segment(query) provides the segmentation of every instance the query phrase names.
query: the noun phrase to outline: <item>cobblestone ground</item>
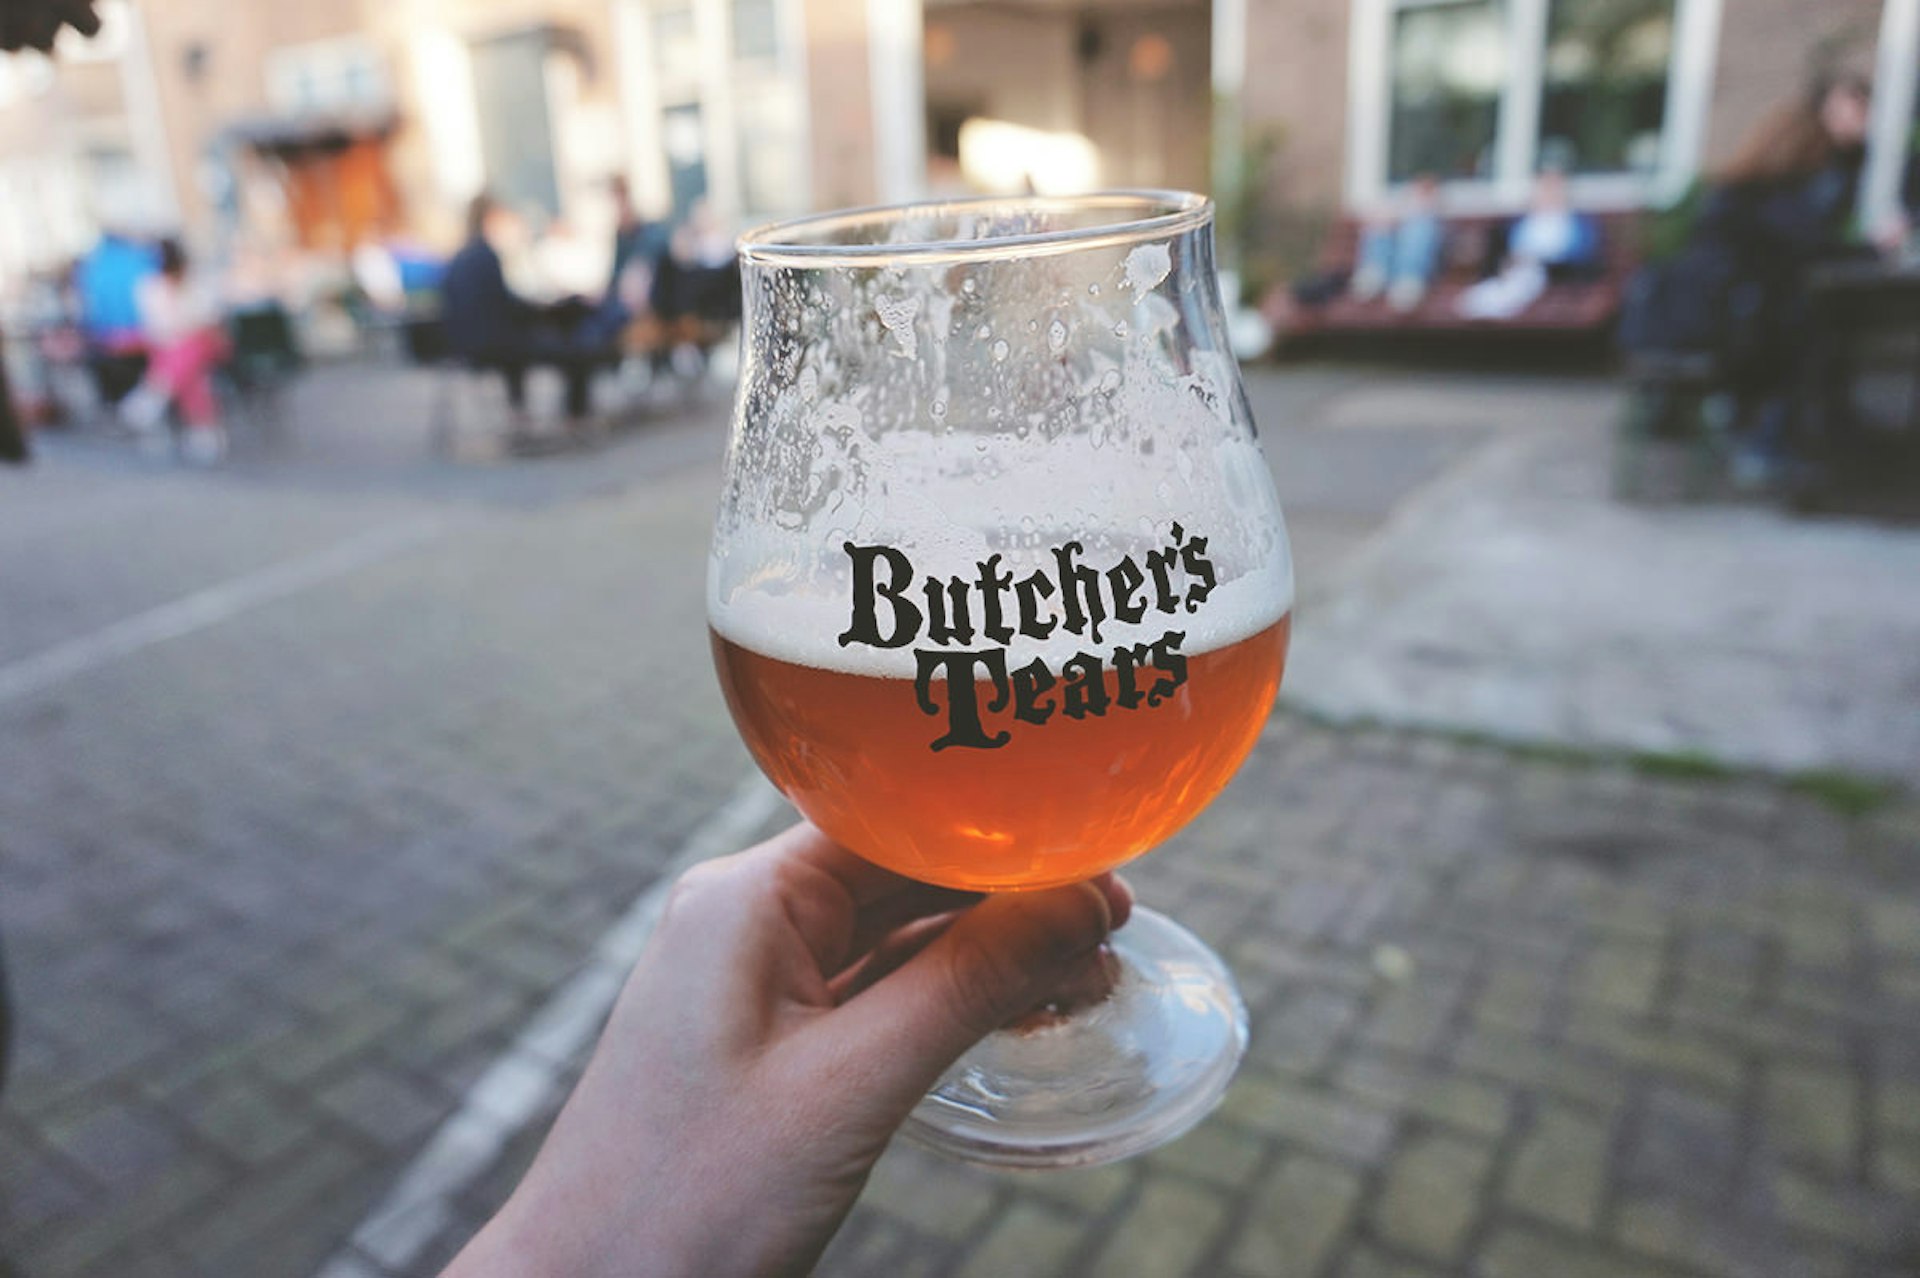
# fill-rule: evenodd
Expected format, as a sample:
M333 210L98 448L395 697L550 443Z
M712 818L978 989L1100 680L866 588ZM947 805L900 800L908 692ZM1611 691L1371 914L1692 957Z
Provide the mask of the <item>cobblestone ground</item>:
M715 413L662 420L600 456L517 466L445 467L420 453L429 387L322 373L291 427L292 457L260 447L219 477L186 477L76 445L30 476L0 476L0 919L21 1004L19 1055L0 1112L0 1272L24 1278L307 1277L337 1248L475 1079L746 769L710 677L699 617ZM1845 819L1804 793L1762 781L1685 782L1380 732L1342 733L1281 717L1230 794L1175 844L1136 867L1144 895L1222 947L1241 978L1257 1025L1248 1065L1217 1117L1180 1144L1112 1170L1005 1178L891 1153L822 1272L855 1275L1479 1275L1483 1278L1840 1274L1868 1278L1920 1272L1920 1047L1920 819L1907 801ZM1308 594L1338 585L1325 569L1417 487L1514 413L1533 418L1544 390L1393 383L1425 416L1382 408L1381 379L1317 373L1254 384L1290 501ZM541 1133L536 1123L458 1204L461 1218L412 1268L428 1275L507 1190ZM23 691L18 672L90 635L86 669Z
M19 1006L18 1053L0 1117L0 1270L27 1275L231 1274L306 1278L343 1238L456 1097L747 767L710 677L702 629L704 548L713 481L656 483L641 498L513 507L73 468L55 463L37 475L8 477L1 663L144 609L383 528L428 529L387 556L0 706L0 918Z
M1065 1173L986 1173L896 1145L820 1269L824 1275L972 1278L1056 1275L1271 1278L1701 1278L1890 1278L1920 1274L1920 810L1903 805L1848 819L1806 795L1760 780L1686 782L1381 731L1343 732L1280 717L1230 791L1188 831L1129 871L1145 899L1199 932L1231 961L1251 1009L1255 1031L1246 1064L1218 1113L1184 1140L1124 1165ZM426 1276L505 1193L538 1140L535 1131L464 1202L467 1218L417 1270Z

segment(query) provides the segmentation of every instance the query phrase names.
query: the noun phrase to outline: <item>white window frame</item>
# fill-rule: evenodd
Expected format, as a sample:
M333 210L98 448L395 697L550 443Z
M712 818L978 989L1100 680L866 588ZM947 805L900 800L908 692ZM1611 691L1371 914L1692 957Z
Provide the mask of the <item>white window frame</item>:
M1668 76L1660 159L1653 173L1580 175L1570 178L1571 197L1583 208L1634 208L1667 202L1681 194L1697 174L1711 97L1723 0L1676 0L1673 53ZM1506 212L1524 207L1534 182L1533 158L1537 153L1545 35L1550 0L1505 0L1511 63L1499 104L1491 178L1447 179L1442 185L1448 207L1463 212ZM1351 210L1381 206L1391 193L1387 177L1391 42L1395 15L1409 9L1453 5L1464 0L1355 0L1349 46L1349 101L1345 201Z
M268 50L262 62L267 101L273 110L290 115L310 111L378 111L391 109L394 99L393 71L378 44L364 35L352 34L282 46ZM376 95L363 101L329 101L316 104L304 102L296 87L307 74L337 89L343 84L348 70L363 67L373 71Z
M629 173L640 208L649 212L664 209L668 201L668 175L659 122L665 107L694 102L700 106L709 200L722 221L738 222L743 215L735 104L740 84L749 78L778 85L796 104L807 102L803 0L775 0L775 17L778 46L774 57L739 61L732 56L731 0L692 0L698 64L677 72L669 82L654 59L652 18L655 0L616 0L614 10L615 41L628 134ZM793 213L810 206L810 122L804 109L796 114Z
M1920 59L1920 0L1885 0L1878 40L1866 168L1862 181L1861 206L1863 224L1873 232L1901 213L1901 182L1905 174L1909 137L1914 125L1917 63Z

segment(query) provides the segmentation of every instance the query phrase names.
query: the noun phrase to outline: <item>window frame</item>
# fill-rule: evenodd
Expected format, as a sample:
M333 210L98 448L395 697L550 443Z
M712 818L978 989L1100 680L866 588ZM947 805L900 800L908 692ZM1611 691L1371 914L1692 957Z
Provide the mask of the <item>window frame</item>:
M627 129L628 174L643 210L665 209L669 201L669 178L660 136L662 112L675 105L699 105L708 185L707 197L722 220L785 215L810 206L812 123L804 107L808 100L805 0L773 0L775 48L771 56L736 58L732 30L734 0L690 0L698 58L686 68L662 68L655 57L653 19L666 0L613 0L615 51L621 85L621 106ZM747 210L743 154L746 137L740 132L736 104L751 93L779 92L793 104L790 145L795 155L788 209Z
M1659 161L1653 172L1574 175L1568 181L1573 201L1586 208L1630 208L1669 202L1684 191L1697 174L1710 102L1723 0L1675 0L1674 45L1669 66ZM1442 187L1449 208L1462 212L1505 212L1524 207L1534 183L1544 77L1545 37L1551 0L1505 0L1511 69L1500 94L1495 126L1492 177L1444 179ZM1395 17L1405 10L1451 7L1471 0L1355 0L1350 38L1347 161L1343 194L1349 209L1375 208L1387 200L1394 187L1388 180L1392 42Z
M392 110L395 100L393 71L383 51L372 38L360 32L271 47L261 61L266 100L271 110L287 116L334 113L373 112ZM320 85L331 91L344 88L349 70L371 70L375 94L358 101L311 100L303 85Z
M1915 101L1920 71L1920 0L1885 0L1878 34L1866 166L1862 179L1860 206L1863 219L1872 230L1905 213L1901 206L1901 187L1907 162L1909 141L1915 127Z

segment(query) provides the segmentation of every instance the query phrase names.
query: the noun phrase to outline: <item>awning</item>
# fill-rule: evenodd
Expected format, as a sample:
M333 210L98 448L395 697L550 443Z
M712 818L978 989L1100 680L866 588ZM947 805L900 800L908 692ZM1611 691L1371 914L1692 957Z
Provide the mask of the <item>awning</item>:
M390 109L385 111L338 114L265 115L240 119L227 125L219 134L222 142L285 158L291 158L300 154L343 150L358 141L384 139L396 130L399 122L398 113Z

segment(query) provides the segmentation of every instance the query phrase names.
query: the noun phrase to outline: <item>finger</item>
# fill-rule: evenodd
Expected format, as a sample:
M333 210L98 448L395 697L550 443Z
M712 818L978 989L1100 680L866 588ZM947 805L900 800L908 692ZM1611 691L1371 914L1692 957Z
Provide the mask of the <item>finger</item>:
M56 9L29 13L22 24L22 41L25 46L44 53L51 53L63 22L62 16Z
M1110 871L1095 877L1091 882L1098 887L1106 898L1111 915L1113 929L1117 930L1125 925L1131 915L1135 898L1131 885L1124 878Z
M684 874L669 899L667 919L678 930L692 927L708 943L725 943L755 970L782 965L790 986L806 1001L825 997L826 982L904 920L953 909L970 898L904 877L858 858L803 821L746 851L702 864Z
M803 821L798 823L753 849L748 855L784 860L791 859L827 875L843 889L856 907L864 907L904 890L921 885L918 881L899 874L864 859L840 845L811 824Z
M964 913L920 954L854 998L828 1020L876 1073L873 1082L898 1103L909 1107L959 1055L985 1035L1040 1002L1059 978L1106 938L1112 923L1105 892L1084 883L1046 891L995 895Z
M912 879L857 856L808 823L799 823L741 856L755 867L749 870L779 896L781 908L810 951L823 978L831 978L862 957L885 936L911 919L947 912L979 900L979 894L960 892Z
M962 911L953 911L917 919L902 925L870 947L863 957L858 957L833 979L831 987L835 1003L842 1004L910 961L949 928L961 915Z
M93 0L64 0L60 7L61 17L83 37L90 38L98 34L101 28L101 20L96 12Z
M956 912L979 902L983 894L939 887L928 884L915 884L861 910L847 957L848 963L858 963L877 947L883 944L899 929L917 920Z
M833 979L833 1001L840 1005L919 954L962 915L962 909L903 920L892 930L853 947L851 963ZM1057 1019L1080 1008L1095 1005L1113 991L1117 973L1107 946L1098 946L1080 968L1046 992L1046 1004L1040 1009L1026 1011L1013 1025L1019 1025L1035 1015ZM1133 914L1133 890L1125 880L1108 873L1088 880L1106 895L1106 905L1114 918L1114 932ZM951 892L967 904L980 900L978 892ZM926 888L930 895L942 888Z

